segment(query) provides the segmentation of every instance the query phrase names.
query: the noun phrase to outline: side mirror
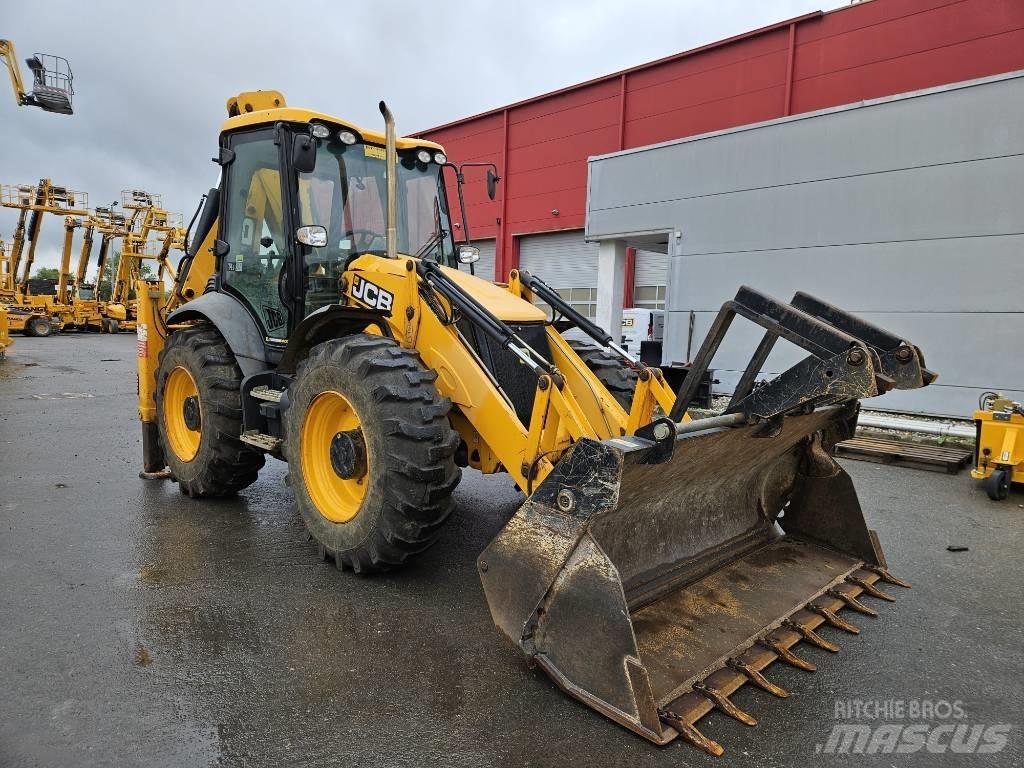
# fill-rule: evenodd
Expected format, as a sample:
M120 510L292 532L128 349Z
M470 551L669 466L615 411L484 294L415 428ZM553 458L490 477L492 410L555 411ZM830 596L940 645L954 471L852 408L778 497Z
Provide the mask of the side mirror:
M316 143L312 136L308 135L296 135L294 139L292 154L292 164L296 171L303 173L312 173L315 168L316 160Z
M478 248L474 246L464 245L460 245L458 251L458 261L462 264L471 264L480 260L480 252Z
M325 247L328 243L328 239L326 227L317 225L311 226L304 226L297 228L295 235L297 241L302 244L312 247Z
M496 195L497 184L500 179L491 168L487 170L487 192L489 199L494 200Z

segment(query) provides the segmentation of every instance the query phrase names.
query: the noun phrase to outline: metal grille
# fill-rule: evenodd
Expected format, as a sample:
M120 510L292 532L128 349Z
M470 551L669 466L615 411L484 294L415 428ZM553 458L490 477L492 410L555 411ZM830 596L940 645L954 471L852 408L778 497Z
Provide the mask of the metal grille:
M492 374L511 401L518 417L524 425L529 425L536 389L536 375L520 362L518 358L495 341L478 330L466 320L461 320L458 327L470 342L488 370ZM541 323L525 324L509 324L521 338L546 359L550 360L551 355L545 331L545 326Z

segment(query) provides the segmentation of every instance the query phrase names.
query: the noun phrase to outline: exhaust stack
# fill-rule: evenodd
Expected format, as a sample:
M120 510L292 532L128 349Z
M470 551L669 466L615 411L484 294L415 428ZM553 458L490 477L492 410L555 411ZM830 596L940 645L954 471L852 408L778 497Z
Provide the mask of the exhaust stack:
M397 166L396 134L394 117L383 100L379 104L379 108L384 118L385 122L386 152L385 151L387 204L386 241L387 257L393 259L397 257L397 239L396 218L397 196L397 181L395 177L395 170Z

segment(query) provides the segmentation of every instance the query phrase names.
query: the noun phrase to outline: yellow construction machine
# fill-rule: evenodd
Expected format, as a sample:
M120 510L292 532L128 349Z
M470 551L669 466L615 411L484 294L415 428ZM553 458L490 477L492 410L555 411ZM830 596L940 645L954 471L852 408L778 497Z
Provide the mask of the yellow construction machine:
M105 305L109 318L109 331L122 330L134 331L138 300L132 295L145 263L151 261L156 263L157 281L174 280L176 270L170 260L171 250L183 250L185 233L181 214L167 212L162 206L161 196L138 190L124 190L122 206L129 214L125 233L121 234L121 250L116 270L111 279L111 295Z
M7 349L13 346L14 342L9 333L8 314L6 307L0 303L0 360L5 357Z
M67 59L49 54L36 53L25 61L32 74L32 85L31 90L26 89L17 59L14 43L10 40L0 40L0 58L8 70L15 98L19 106L36 106L46 111L62 114L73 114L72 104L73 92L73 76Z
M138 365L144 478L170 477L191 497L228 496L255 482L267 455L286 462L297 509L323 558L362 574L400 566L435 542L452 509L462 466L510 476L527 498L478 559L478 570L495 624L565 692L658 745L681 737L714 755L723 750L695 725L714 708L750 725L755 722L728 697L745 683L786 696L763 672L774 661L814 670L792 647L802 642L837 651L817 630L824 624L857 633L841 610L875 613L861 598L891 599L876 582L905 585L890 575L876 535L868 529L850 478L832 457L835 443L854 434L860 399L933 381L915 345L803 293L784 303L745 287L723 306L678 394L670 391L660 370L640 363L537 276L515 269L502 285L472 275L477 249L454 238L444 178L464 176L436 143L397 136L384 103L385 132L367 130L331 115L288 107L280 92L245 92L229 100L217 154L222 176L207 198L168 297L155 282L139 282ZM738 316L762 327L765 334L723 415L691 421L686 411L731 322ZM780 337L803 350L804 360L768 382L756 379ZM568 323L590 338L589 347L574 347L555 329ZM491 197L499 177L487 173Z
M11 249L4 256L5 267L1 269L0 302L7 303L9 328L32 336L48 336L59 330L70 315L70 306L62 302L64 298L56 283L31 280L31 274L44 216L48 214L65 216L65 253L69 253L71 239L80 217L89 215L87 194L56 185L49 179L41 179L37 185L0 185L0 206L17 210L18 216ZM68 264L62 264L62 276L68 270Z
M975 479L982 480L987 494L991 499L999 501L1007 498L1012 483L1024 483L1024 405L994 392L985 392L979 399L979 407L974 413L977 435L975 449L975 466L971 474Z

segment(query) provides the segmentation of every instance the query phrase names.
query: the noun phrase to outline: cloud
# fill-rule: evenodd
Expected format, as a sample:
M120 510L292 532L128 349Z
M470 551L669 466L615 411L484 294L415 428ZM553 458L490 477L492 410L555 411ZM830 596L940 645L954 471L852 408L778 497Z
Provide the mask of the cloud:
M162 194L166 208L191 216L201 194L214 183L217 168L211 163L227 97L243 90L278 89L291 104L309 106L371 127L380 124L376 103L384 97L395 112L400 132L411 133L817 9L809 0L717 0L650 0L631 3L469 0L428 3L384 1L371 4L315 0L299 3L181 1L168 4L91 2L86 13L80 3L52 0L45 4L9 3L0 34L16 42L21 59L37 50L68 57L75 75L75 116L67 117L14 106L13 98L0 99L4 135L0 182L30 184L43 177L88 194L92 206L120 199L121 189L136 188ZM63 229L58 217L47 217L37 255L37 266L57 266ZM10 240L17 212L1 209L0 236Z

